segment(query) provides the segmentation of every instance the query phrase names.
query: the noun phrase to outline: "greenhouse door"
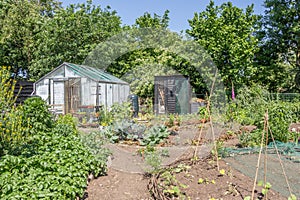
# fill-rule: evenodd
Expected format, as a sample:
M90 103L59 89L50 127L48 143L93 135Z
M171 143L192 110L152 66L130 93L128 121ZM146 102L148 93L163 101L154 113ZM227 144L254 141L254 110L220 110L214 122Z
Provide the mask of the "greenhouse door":
M54 79L50 80L50 89L51 91L50 106L53 112L57 114L64 114L77 112L78 107L80 104L80 79L76 79L56 78L58 79Z
M64 114L65 110L65 105L64 107L65 99L65 91L64 93L65 81L63 80L58 80L52 79L54 80L50 80L50 88L51 89L50 96L50 106L52 111L57 114Z
M66 93L67 91L68 93L68 102L69 106L68 113L77 113L81 102L81 92L80 87L81 89L81 84L80 78L75 78L77 79L71 79L68 81L68 85Z

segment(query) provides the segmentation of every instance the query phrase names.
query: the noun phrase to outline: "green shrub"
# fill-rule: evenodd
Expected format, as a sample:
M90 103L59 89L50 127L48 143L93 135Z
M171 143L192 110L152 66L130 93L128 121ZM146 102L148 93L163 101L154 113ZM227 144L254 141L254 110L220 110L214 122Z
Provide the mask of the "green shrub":
M0 110L2 111L1 115L5 112L9 111L13 106L16 100L16 98L14 95L14 91L16 82L15 80L11 80L11 76L10 69L11 68L2 66L0 70Z
M99 160L82 144L79 138L73 135L65 134L52 133L41 133L33 136L36 141L38 141L33 149L31 145L23 149L23 153L18 156L6 155L0 158L0 199L75 199L76 196L82 196L87 185L87 177L91 172L96 176L104 174L106 170L106 165L105 160Z
M1 156L10 152L14 152L17 147L25 141L27 133L27 126L23 126L23 120L22 107L16 107L14 106L16 99L14 95L14 91L16 82L15 80L11 80L11 74L8 67L1 67L0 72L0 131L0 156Z
M42 99L37 97L27 99L22 106L15 107L11 104L4 101L12 101L11 90L10 85L1 76L2 71L0 70L1 83L6 89L0 87L0 91L5 91L9 94L0 93L0 106L4 109L0 115L0 182L0 199L74 199L77 197L82 197L87 185L87 178L90 173L96 176L102 175L106 173L106 166L107 154L105 150L100 151L100 143L97 151L92 151L91 145L84 143L79 136L73 119L70 115L62 116L55 122L48 111L48 107Z
M270 94L263 88L259 86L253 86L255 87L248 88L246 87L240 90L240 92L237 97L237 99L229 104L226 115L227 120L233 120L243 125L253 125L257 126L257 130L253 132L249 133L243 133L240 138L240 141L243 146L254 146L260 144L262 131L264 130L264 117L266 112L268 112L268 124L274 136L275 140L283 142L287 142L291 140L295 140L296 135L288 131L289 125L294 122L298 122L300 119L300 102L295 101L291 102L285 102L278 99L271 98ZM270 133L268 140L270 143L272 140Z
M29 132L33 134L39 132L49 132L54 127L54 123L53 118L48 109L49 108L45 101L44 101L39 97L33 97L25 100L23 106L23 113L24 119L23 123L25 127L29 127Z
M77 131L76 121L74 117L70 114L65 114L67 115L60 115L56 121L55 127L54 130L55 132L65 134L78 135L78 129Z

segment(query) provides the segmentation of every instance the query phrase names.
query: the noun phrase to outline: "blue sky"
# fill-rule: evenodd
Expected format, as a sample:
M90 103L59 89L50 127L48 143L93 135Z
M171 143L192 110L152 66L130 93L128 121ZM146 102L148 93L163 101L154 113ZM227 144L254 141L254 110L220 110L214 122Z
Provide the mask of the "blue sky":
M188 19L192 19L195 12L200 12L204 10L208 4L209 0L150 0L93 0L93 4L99 5L103 8L109 5L113 11L115 9L122 20L122 24L131 25L135 22L135 19L147 12L151 13L155 13L159 15L163 15L164 11L168 9L171 12L169 13L170 21L169 26L172 31L178 31L185 30L189 28ZM263 0L230 0L234 5L240 8L245 8L249 5L253 3L254 5L254 12L257 14L263 14L264 10L263 4ZM87 0L60 0L63 2L63 6L66 6L71 3L83 3ZM218 5L229 1L223 0L215 0L215 4Z

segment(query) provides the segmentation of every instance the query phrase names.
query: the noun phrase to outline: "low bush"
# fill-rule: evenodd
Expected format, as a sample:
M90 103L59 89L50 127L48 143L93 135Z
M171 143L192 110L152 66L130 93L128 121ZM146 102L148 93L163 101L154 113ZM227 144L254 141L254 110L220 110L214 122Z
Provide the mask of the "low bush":
M90 151L88 151L86 146L82 144L79 138L73 135L54 131L47 133L39 133L33 136L33 143L25 145L22 150L22 154L17 156L11 155L6 155L0 158L0 199L73 199L77 196L82 197L87 185L87 176L92 173L96 176L103 175L106 171L106 164L104 159L100 160L95 157Z
M275 140L282 142L295 141L298 139L297 136L288 130L291 123L295 122L299 122L300 118L300 101L287 102L277 99L273 99L268 92L259 86L254 86L256 87L242 89L237 98L237 99L229 104L228 109L226 115L227 120L235 121L243 125L254 125L258 128L253 132L249 133L243 133L240 138L241 144L244 146L255 146L260 145L262 131L264 130L264 118L267 111L268 115L268 124L273 134ZM271 142L272 140L271 135L269 134L267 135L269 136L268 141Z
M5 67L0 70L0 107L2 111L0 114L0 199L74 199L77 197L82 197L87 186L87 177L91 174L98 176L106 173L106 163L108 152L102 148L101 143L98 143L97 150L93 149L94 138L87 138L79 135L72 116L68 115L59 117L56 122L48 111L48 107L42 99L37 97L27 99L22 106L14 106L14 101L13 92L14 86L11 82L9 72Z

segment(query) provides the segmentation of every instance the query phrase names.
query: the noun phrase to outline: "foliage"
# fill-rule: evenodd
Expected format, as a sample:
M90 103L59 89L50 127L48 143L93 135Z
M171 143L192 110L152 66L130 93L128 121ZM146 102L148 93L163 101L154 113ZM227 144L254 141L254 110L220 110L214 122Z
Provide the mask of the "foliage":
M115 103L111 106L110 111L112 114L113 119L116 120L129 119L132 115L131 102L122 102L124 103L119 104L121 103Z
M192 40L185 40L179 34L168 31L165 27L167 26L167 12L163 18L156 15L152 16L147 14L141 17L142 19L138 21L144 25L135 24L131 27L127 27L124 32L114 36L105 42L99 44L91 54L86 59L84 64L95 67L99 67L116 76L130 83L134 93L143 98L153 98L153 81L155 75L159 75L182 74L190 77L191 82L195 88L199 91L205 87L202 77L197 71L196 67L189 60L195 61L204 60L205 54L202 48L200 53L204 53L200 57L197 51L197 53L188 50L196 48L192 47ZM191 56L178 56L183 54L194 54Z
M101 126L106 126L110 125L115 121L129 120L131 118L132 114L131 107L131 103L129 102L125 102L121 103L115 103L109 108L111 109L106 108L102 108L99 112L99 121Z
M37 43L37 35L41 30L43 25L46 21L46 19L50 17L50 13L59 7L59 3L55 0L49 0L45 1L41 4L38 3L38 1L5 0L0 2L1 11L0 12L0 63L8 66L12 66L11 71L15 76L19 75L24 76L30 65L33 58Z
M244 132L239 136L239 139L241 146L246 147L252 147L259 146L261 143L262 134L262 130L261 129L257 129L251 132L252 133Z
M50 131L50 129L54 127L54 125L52 117L49 111L48 110L48 106L44 100L43 100L39 97L33 97L25 100L23 106L23 113L24 119L23 123L25 127L29 127L29 132L33 133L42 132L46 132Z
M143 146L148 145L153 146L162 143L167 137L168 139L169 134L170 134L165 126L153 126L145 132L145 134L143 138L140 142L141 145Z
M24 125L23 123L24 119L22 107L21 106L17 108L16 107L12 107L9 112L6 112L1 115L0 124L0 156L10 153L12 154L16 154L20 151L19 146L26 142L29 135L28 131L30 127L29 125Z
M187 173L189 168L189 166L185 166L181 164L178 165L173 168L163 169L161 173L161 182L160 184L163 190L163 193L167 196L171 198L175 198L184 199L188 198L189 199L187 195L182 191L182 189L186 189L188 186L183 184L177 180L176 176L173 174L181 172L184 169Z
M109 8L103 9L99 6L92 5L92 1L87 1L86 3L80 4L73 4L55 11L55 15L44 24L43 30L39 32L38 37L41 40L38 40L36 55L29 69L31 79L35 80L44 75L63 62L82 63L90 51L100 42L120 31L120 26L121 22L115 11L110 11ZM43 55L52 55L50 56L41 56Z
M144 157L145 157L145 163L151 167L149 169L145 169L150 173L154 173L158 171L161 167L162 160L161 156L157 150L155 150L153 146L147 146Z
M232 83L238 87L244 84L249 84L254 77L255 69L253 65L253 58L258 49L257 45L257 41L253 34L255 29L255 25L258 19L258 16L253 14L253 5L249 6L245 10L233 6L231 2L225 3L220 6L215 6L214 2L211 0L205 11L199 13L195 13L193 19L189 20L190 28L187 33L203 46L211 56L221 73L224 83L227 88L231 88Z
M72 135L72 134L74 135L78 135L78 132L76 124L76 120L71 114L68 114L64 115L59 115L57 120L56 121L56 129L71 129L68 131L63 131L61 132L66 132Z
M181 122L182 121L181 116L180 116L177 114L169 114L167 118L167 119L164 124L168 127L170 128L174 126L180 126Z
M8 67L3 67L0 71L0 111L1 109L0 118L0 156L8 152L12 152L17 148L20 143L24 142L24 138L27 134L27 126L23 124L24 119L22 107L18 107L14 106L16 99L14 95L15 85L15 80L11 80L11 74Z
M264 5L266 9L264 17L262 21L261 42L262 49L261 53L262 55L260 61L265 66L272 65L268 69L272 70L272 75L276 77L275 71L284 63L286 64L284 70L288 74L292 74L295 80L292 84L282 89L292 89L296 86L299 91L300 84L299 79L300 59L299 36L300 32L299 23L299 15L300 11L299 5L299 1L295 0L265 0ZM274 73L272 69L273 68L275 69Z
M61 7L59 2L55 0L37 1L19 1L6 0L0 2L1 9L0 14L0 63L5 65L12 66L11 70L15 76L19 76L36 80L50 71L64 61L78 63L82 63L86 56L95 46L99 42L104 40L108 37L121 30L120 26L121 22L115 11L108 10L109 8L103 9L99 6L92 5L92 1L76 5L72 4L66 7Z
M111 126L106 128L106 130L103 130L107 133L105 134L111 141L112 142L117 142L121 140L135 140L142 139L145 131L147 127L141 124L135 123L133 121L123 120L118 120L120 121L115 121Z
M167 28L169 24L169 12L170 11L166 10L163 16L160 16L156 14L153 15L153 18L150 13L147 12L143 15L136 19L135 23L133 26L133 27L142 28L150 27L154 28L158 28L162 27L163 28Z
M99 118L99 122L101 126L106 126L110 125L113 121L113 117L111 112L109 112L109 110L105 108L103 109L101 109L98 114L99 115L98 120Z
M261 87L256 85L256 86L250 88L246 87L241 89L237 97L236 101L232 102L229 106L227 114L227 119L231 119L243 125L254 125L258 128L250 133L242 133L240 137L241 144L244 146L255 146L260 144L261 138L261 134L264 129L264 117L267 111L268 113L268 124L272 132L274 139L282 142L286 142L292 140L296 140L294 134L288 130L290 124L294 122L298 122L300 118L300 101L290 102L286 102L279 99L273 99L267 91ZM271 143L272 139L269 133L268 141Z
M288 200L297 200L297 198L293 193L292 195L288 197Z
M8 67L2 66L0 70L0 109L2 112L3 115L3 112L8 111L12 108L16 100L16 97L14 96L14 92L16 81L11 79L10 67Z
M265 109L268 104L270 100L270 97L268 91L263 87L259 85L252 85L252 87L249 87L245 86L241 88L236 92L238 93L237 98L233 101L229 103L228 108L226 115L227 120L232 120L236 121L242 125L249 125L261 123L266 109Z
M90 152L91 152L98 161L103 162L107 160L107 157L112 153L107 149L102 146L105 144L106 140L101 133L102 132L91 132L87 134L80 134L79 136L81 141L89 151ZM104 169L103 174L105 171Z
M264 183L263 181L259 181L257 184L258 186L262 186L263 188L262 189L262 193L263 195L267 195L268 191L271 189L272 185L268 182Z
M17 156L10 155L6 155L0 158L0 195L1 199L13 199L18 198L29 199L38 199L42 198L53 199L75 199L76 196L82 196L87 184L87 177L91 172L96 176L104 173L106 165L105 160L97 160L85 147L76 136L65 133L58 133L54 131L47 133L40 133L33 136L31 144L24 147L21 155Z
M7 84L11 82L2 78L10 76L2 76L1 81L1 90L6 92L0 94L0 101L7 101L1 104L3 109L0 120L0 143L1 147L0 158L0 199L74 199L77 197L82 197L87 185L87 178L90 173L96 176L103 175L106 171L106 164L107 152L100 147L101 143L97 146L97 151L91 151L95 145L91 142L97 142L94 138L90 139L80 140L73 119L70 115L59 117L57 121L54 120L48 110L48 106L41 98L35 97L25 100L23 106L12 106L13 85ZM7 73L7 71L1 70L1 75ZM84 144L82 141L91 141Z
M203 121L204 123L208 121L209 121L209 113L207 109L208 109L207 106L200 106L198 110L199 117L202 123Z

